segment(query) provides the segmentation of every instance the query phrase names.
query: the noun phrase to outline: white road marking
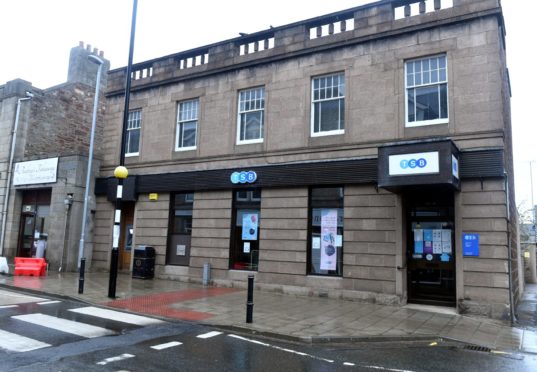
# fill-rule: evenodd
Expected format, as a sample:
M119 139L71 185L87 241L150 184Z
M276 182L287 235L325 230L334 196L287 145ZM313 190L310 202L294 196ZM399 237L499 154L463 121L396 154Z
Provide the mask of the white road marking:
M94 307L85 307L83 308L69 309L69 311L82 314L103 318L135 325L140 325L161 324L166 322L156 319L127 313Z
M373 369L382 370L382 371L401 372L416 372L411 370L394 369L380 366L368 365L363 365L365 366L359 365L362 367Z
M251 339L246 338L241 336L230 334L229 336L234 338L253 343L272 348L278 350L287 352L299 355L308 357L314 359L324 361L329 363L333 363L335 361L333 360L327 359L308 354L306 353L300 352L293 350L284 348L259 341Z
M54 301L50 301L40 302L36 304L38 305L43 305L54 304L62 302L60 301L55 300Z
M115 334L116 333L108 329L83 323L55 317L39 313L24 315L12 316L12 318L34 324L64 332L88 338L92 338Z
M348 366L355 366L355 363L345 362L344 361L343 365Z
M205 339L220 335L223 332L214 331L203 334L199 335L198 334L197 338Z
M0 306L0 309L13 308L18 307L18 305L3 305L5 306Z
M158 345L151 346L151 348L157 350L161 350L172 347L182 345L182 343L177 341L173 341L171 342L170 342Z
M51 346L50 344L42 342L16 334L0 330L0 348L11 351L18 352L24 352L43 348Z
M135 355L129 354L124 354L114 357L107 358L102 361L95 363L98 365L105 365L109 363L131 358L135 357Z

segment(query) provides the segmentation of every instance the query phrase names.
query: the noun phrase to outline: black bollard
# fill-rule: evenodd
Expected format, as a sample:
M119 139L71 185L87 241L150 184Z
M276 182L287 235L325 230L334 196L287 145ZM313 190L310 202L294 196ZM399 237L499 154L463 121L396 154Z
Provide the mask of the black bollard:
M109 284L108 297L114 299L116 298L116 282L117 278L118 256L118 250L117 248L113 248L111 252L111 268L109 276Z
M80 264L79 275L79 283L78 292L79 294L83 294L84 286L84 281L85 263L85 258L81 258Z
M254 275L249 275L248 278L247 302L246 317L246 323L252 323L253 319L253 305L254 307L253 300L254 279Z

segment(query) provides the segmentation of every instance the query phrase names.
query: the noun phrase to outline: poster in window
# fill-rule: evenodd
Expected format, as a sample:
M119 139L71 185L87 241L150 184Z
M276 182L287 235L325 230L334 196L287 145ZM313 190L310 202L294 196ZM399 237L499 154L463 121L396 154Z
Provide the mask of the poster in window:
M442 252L442 242L440 241L433 241L433 254L441 254Z
M336 270L337 258L336 240L337 234L337 209L322 209L321 214L321 255L320 270Z
M433 232L433 241L436 242L441 242L442 240L442 230L440 229L434 229Z
M425 241L424 244L424 253L427 254L432 254L433 252L433 242L431 241Z
M242 240L247 240L252 241L257 240L258 226L258 213L252 213L250 214L244 214L242 224Z
M425 229L424 231L423 229L423 240L426 241L432 241L433 239L433 230L429 229Z

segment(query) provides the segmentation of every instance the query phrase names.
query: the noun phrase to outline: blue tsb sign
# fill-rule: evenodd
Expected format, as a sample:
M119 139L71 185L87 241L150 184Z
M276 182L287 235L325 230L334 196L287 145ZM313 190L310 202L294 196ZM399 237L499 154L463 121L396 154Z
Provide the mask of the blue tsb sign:
M411 159L409 160L405 159L401 160L400 165L401 168L404 169L410 168L413 169L417 167L422 168L426 167L427 163L426 159L422 158L418 159Z
M240 172L233 172L231 175L230 179L233 184L238 184L253 183L257 180L257 176L256 172L252 171L242 171Z

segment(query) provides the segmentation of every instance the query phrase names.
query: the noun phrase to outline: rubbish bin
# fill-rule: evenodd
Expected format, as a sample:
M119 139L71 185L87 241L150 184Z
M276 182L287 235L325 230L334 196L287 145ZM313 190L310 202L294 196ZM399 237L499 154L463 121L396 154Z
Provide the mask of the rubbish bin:
M154 278L155 254L155 249L150 246L140 245L134 249L134 259L132 275L133 278L146 279L150 279Z

